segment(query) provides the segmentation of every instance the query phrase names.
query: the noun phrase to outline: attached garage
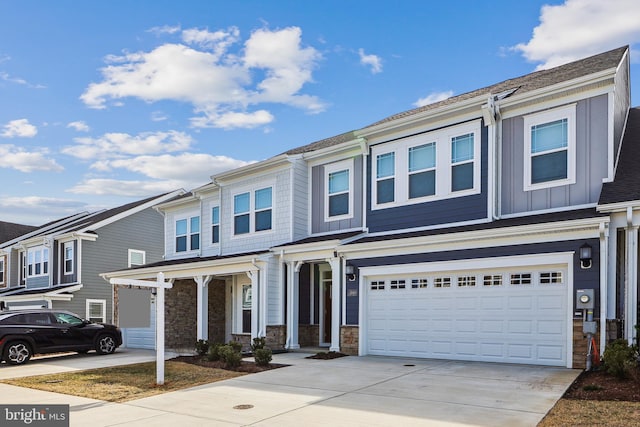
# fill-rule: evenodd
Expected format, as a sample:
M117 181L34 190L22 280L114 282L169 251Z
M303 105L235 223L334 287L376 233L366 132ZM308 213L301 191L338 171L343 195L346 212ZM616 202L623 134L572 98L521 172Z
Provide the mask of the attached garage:
M122 328L123 340L123 347L131 348L150 349L156 349L156 324L155 320L156 314L156 307L155 298L152 298L150 303L149 316L149 327L137 327Z
M361 334L361 354L546 365L569 366L571 356L572 300L570 296L573 292L571 263L572 253L510 257L376 267L366 267L361 270L362 303Z

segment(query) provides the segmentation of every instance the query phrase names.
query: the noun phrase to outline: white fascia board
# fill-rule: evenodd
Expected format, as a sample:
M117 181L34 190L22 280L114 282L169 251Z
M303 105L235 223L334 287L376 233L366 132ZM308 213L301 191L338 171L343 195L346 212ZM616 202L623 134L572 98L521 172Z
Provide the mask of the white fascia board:
M362 145L367 142L360 138L354 138L352 140L339 144L308 152L302 153L302 158L310 163L315 164L323 163L327 161L327 158L339 157L363 154L366 150L366 145Z
M16 302L19 301L26 301L44 299L62 301L70 301L73 297L73 293L81 289L83 287L82 283L74 286L68 287L61 289L57 289L45 291L50 288L44 288L42 293L35 294L8 296L0 297L0 300L9 302L10 301ZM67 293L68 291L72 295L62 295L62 293Z
M367 139L380 133L388 132L400 127L414 126L428 120L432 120L444 115L453 115L462 113L466 109L473 108L477 108L477 112L476 116L481 116L481 112L480 108L482 104L486 103L489 92L466 100L455 103L445 105L441 107L399 118L373 126L367 127L354 132L356 136L367 138Z
M598 212L608 213L621 212L626 212L628 208L632 208L633 210L640 209L640 200L634 200L632 201L628 201L599 205L596 208Z
M108 281L112 278L151 279L155 279L158 273L162 272L167 279L189 278L202 275L224 275L240 273L257 270L258 266L265 263L264 255L249 255L236 258L226 258L222 259L152 267L118 271L99 274L102 278Z
M301 156L290 156L283 154L268 159L233 169L232 170L211 176L212 182L220 186L227 184L240 179L245 179L252 176L262 174L272 170L283 169L283 167L290 167L291 163Z
M591 218L578 220L490 229L438 235L414 237L363 243L359 244L356 243L338 248L338 253L350 259L366 257L381 257L416 253L435 252L492 247L520 245L545 242L599 238L600 223L609 223L609 218Z
M215 193L220 191L220 186L216 183L212 182L192 190L193 194L197 197L202 198L210 196L210 194Z

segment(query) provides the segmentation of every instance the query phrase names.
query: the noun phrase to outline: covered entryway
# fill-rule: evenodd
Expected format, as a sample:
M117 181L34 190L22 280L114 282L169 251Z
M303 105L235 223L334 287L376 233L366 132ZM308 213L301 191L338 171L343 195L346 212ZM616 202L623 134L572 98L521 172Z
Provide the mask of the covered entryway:
M549 365L556 366L569 366L571 357L569 296L572 291L572 275L568 267L570 258L546 256L548 264L535 264L535 257L515 257L495 259L363 268L365 277L362 283L365 299L364 337L361 341L361 354ZM564 258L568 260L564 263L557 263ZM519 265L518 260L530 265ZM384 271L394 274L379 274Z

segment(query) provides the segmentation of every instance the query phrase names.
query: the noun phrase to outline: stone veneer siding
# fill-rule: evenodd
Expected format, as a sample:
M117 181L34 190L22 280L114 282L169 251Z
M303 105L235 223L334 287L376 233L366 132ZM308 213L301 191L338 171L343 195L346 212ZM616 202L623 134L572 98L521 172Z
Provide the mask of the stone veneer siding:
M266 345L273 350L283 350L285 346L286 342L286 325L268 325L266 331Z
M582 319L573 319L573 363L572 367L575 369L586 369L586 358L588 349L587 344L587 338L586 334L583 334L583 323ZM600 342L600 338L599 334L600 328L600 322L597 320L598 328L598 332L595 337L596 341L597 349L601 356L604 350L604 349L599 348Z
M359 326L351 326L345 325L341 326L340 333L340 351L345 354L357 356L359 352Z
M298 329L298 342L301 347L314 347L319 345L319 325L299 324Z

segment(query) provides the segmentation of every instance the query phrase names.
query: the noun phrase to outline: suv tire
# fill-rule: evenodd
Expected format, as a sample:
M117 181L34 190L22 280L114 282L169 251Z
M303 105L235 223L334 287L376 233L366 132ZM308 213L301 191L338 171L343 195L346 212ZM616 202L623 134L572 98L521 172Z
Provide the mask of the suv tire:
M110 354L114 353L117 347L116 341L113 336L106 334L102 334L97 337L96 343L96 352L99 354Z
M20 365L28 362L32 356L32 352L31 348L27 342L19 340L15 341L12 341L6 344L3 354L3 358L8 364L15 365Z

